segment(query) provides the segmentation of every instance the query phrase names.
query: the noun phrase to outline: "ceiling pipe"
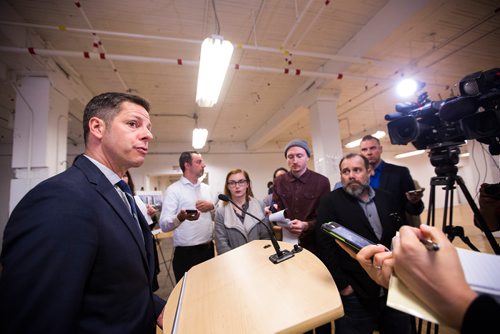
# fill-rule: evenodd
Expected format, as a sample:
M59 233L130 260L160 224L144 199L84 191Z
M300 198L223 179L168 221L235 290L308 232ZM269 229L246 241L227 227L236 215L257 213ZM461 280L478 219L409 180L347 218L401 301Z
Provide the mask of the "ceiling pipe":
M26 53L31 55L72 57L96 60L105 60L110 59L112 60L151 63L159 63L177 65L199 66L199 61L153 57L113 54L101 53L82 51L55 50L47 49L24 48L5 46L0 46L0 51L15 53ZM341 80L341 79L370 80L381 82L387 81L387 79L350 74L338 73L332 73L308 71L294 68L276 68L248 65L232 64L232 68L236 70L282 74L293 76L297 76Z
M331 1L325 1L324 4L316 14L309 24L303 32L296 43L294 43L293 47L297 47L303 40L308 33L309 31L319 18L330 2Z
M288 41L291 37L302 20L307 11L311 5L314 1L315 0L309 0L309 1L303 10L298 18L295 22L282 44L284 47L288 42Z
M56 26L6 21L0 21L0 24L5 25L54 30L58 30L64 32L78 32L83 33L125 37L142 40L158 40L182 43L195 44L200 45L204 41L184 38L178 38L154 35L150 35L97 30L67 27L63 25ZM240 49L272 53L283 54L287 52L292 53L293 55L313 58L334 60L348 63L359 64L383 64L387 62L377 60L357 57L334 55L329 54L296 50L286 50L283 48L276 48L259 46L234 43L235 47ZM390 63L394 66L394 61Z
M108 59L108 61L111 66L113 71L125 90L127 92L131 91L118 71L114 63L111 59ZM89 28L94 29L93 26L90 21L79 1L75 0L74 0L75 4L75 5L79 10L84 19L89 27ZM94 33L95 37L98 39L98 43L93 44L97 47L96 48L100 46L105 53L107 52L98 35Z

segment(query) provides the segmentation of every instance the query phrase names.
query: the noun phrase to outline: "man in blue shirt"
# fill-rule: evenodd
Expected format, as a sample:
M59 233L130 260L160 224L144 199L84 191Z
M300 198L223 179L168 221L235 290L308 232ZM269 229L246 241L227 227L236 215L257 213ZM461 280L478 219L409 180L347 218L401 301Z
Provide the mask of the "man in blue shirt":
M363 136L360 146L362 155L367 158L372 168L373 172L370 178L370 186L375 189L382 189L391 193L395 198L399 216L405 219L405 214L414 215L420 215L424 208L422 200L423 191L414 193L408 193L415 189L414 183L408 168L391 164L386 162L381 159L381 155L383 150L381 145L379 139L370 135Z

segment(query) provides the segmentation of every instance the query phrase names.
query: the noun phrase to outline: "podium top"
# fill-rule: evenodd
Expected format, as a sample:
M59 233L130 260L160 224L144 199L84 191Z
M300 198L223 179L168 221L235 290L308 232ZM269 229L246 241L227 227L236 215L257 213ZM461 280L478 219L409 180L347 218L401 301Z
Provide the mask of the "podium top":
M290 259L276 265L269 261L269 256L275 253L270 240L256 240L196 266L191 269L187 278L178 323L178 333L260 333L303 332L343 316L343 308L337 288L328 270L317 257L305 249ZM164 314L164 333L170 332L174 320L182 279L174 289L168 299ZM291 249L292 245L280 241L280 247Z

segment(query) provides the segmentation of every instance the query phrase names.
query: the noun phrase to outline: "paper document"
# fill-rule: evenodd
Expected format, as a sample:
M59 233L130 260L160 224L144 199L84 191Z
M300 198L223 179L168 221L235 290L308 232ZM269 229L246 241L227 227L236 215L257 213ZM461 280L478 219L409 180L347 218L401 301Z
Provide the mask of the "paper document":
M464 249L457 248L458 255L460 259L466 280L474 291L491 295L500 302L500 256L486 253L481 253ZM422 302L396 277L392 275L389 285L387 305L391 307L415 316L422 319L436 323L440 323L434 313Z

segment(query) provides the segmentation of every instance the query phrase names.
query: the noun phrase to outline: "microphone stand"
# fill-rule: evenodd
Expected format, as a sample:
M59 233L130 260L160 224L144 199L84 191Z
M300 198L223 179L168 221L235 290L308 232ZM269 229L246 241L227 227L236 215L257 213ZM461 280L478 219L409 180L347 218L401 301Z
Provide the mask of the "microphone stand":
M243 212L256 220L261 224L264 225L269 233L272 244L277 254L270 255L269 259L272 263L277 264L286 260L293 257L295 254L287 250L281 250L277 240L275 236L270 227L261 220L252 214L244 210L226 195L220 194L219 199L230 202L237 208Z

